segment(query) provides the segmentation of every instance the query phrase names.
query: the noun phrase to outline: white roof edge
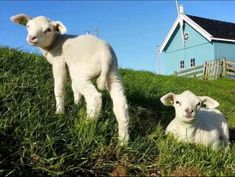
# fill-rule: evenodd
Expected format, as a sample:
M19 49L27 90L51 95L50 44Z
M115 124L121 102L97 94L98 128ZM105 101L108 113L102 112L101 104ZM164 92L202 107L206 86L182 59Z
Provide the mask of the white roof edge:
M211 39L217 41L231 42L235 42L235 40L231 39L217 38L212 37Z
M188 17L187 15L182 14L183 19L191 26L203 36L208 40L211 41L211 39L213 36L205 30L199 25Z
M175 30L179 22L179 18L178 16L173 25L174 26L172 26L164 40L160 46L159 51L159 53L163 53L162 52L170 38Z

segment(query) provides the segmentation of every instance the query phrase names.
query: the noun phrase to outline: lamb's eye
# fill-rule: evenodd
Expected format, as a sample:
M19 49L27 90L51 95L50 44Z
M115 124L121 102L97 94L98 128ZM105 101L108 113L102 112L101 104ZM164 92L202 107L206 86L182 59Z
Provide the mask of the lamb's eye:
M42 32L45 32L43 33L51 32L51 30L52 29L48 28Z
M201 105L200 101L196 106L201 106Z
M177 104L180 104L180 102L178 101L174 102Z

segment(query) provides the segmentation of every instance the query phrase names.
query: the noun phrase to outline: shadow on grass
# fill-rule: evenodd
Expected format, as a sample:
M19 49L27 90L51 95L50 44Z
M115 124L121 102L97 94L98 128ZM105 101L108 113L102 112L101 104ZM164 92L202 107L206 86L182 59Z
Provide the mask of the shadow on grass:
M142 136L146 136L152 132L156 126L158 124L159 124L165 129L166 127L173 118L174 116L174 111L173 107L167 107L162 104L160 100L160 97L148 97L148 98L139 92L132 92L132 95L127 98L128 100L130 116L130 131L131 137Z
M0 135L0 167L1 171L0 172L0 176L16 176L23 173L20 168L17 164L18 159L19 161L20 155L20 140L13 136L10 131L7 132L3 134L2 132Z
M230 138L230 142L233 144L235 141L235 128L230 128L229 131Z
M20 145L22 144L21 140L10 131L8 131L8 132L0 134L0 176L13 177L50 177L51 175L46 172L45 171L36 169L33 164L32 161L33 156L31 157L26 157L22 159L21 160L21 155L23 146ZM83 172L81 171L73 173L73 172L65 173L62 175L58 175L61 176L65 177L90 176L95 176L96 172L89 169L86 170L88 171Z
M140 93L142 92L133 92L133 90L131 94L126 93L130 118L129 128L130 136L131 140L132 140L139 136L144 137L152 133L152 132L157 126L159 124L165 129L166 127L173 118L174 114L174 110L173 107L167 107L163 105L160 101L160 97L147 97L143 94ZM106 115L108 111L108 115L102 117L99 121L105 121L101 119L107 119L104 117L109 117L111 114L113 118L114 116L115 118L112 108L112 101L108 93L106 91L102 93L102 100L103 104L102 106L102 110L106 110Z

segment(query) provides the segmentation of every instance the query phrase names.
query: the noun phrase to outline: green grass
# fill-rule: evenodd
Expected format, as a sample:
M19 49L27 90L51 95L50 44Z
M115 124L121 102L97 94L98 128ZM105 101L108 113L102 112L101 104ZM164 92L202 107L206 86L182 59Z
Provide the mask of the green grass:
M84 99L79 105L73 105L73 96L69 80L66 86L66 115L55 115L55 102L53 92L53 79L50 65L42 56L23 52L14 49L0 48L0 55L0 171L0 176L20 176L24 177L55 176L63 176L67 177L74 176L103 175L108 176L140 175L147 176L160 174L164 176L175 175L187 176L206 175L228 176L235 175L235 149L233 145L230 152L215 152L208 148L191 144L179 143L171 137L163 136L164 129L174 116L173 108L163 106L158 98L169 92L179 93L188 89L199 95L207 95L217 100L220 104L219 108L228 120L231 131L234 139L235 119L235 81L227 79L207 81L169 76L162 76L142 71L120 70L122 76L129 105L130 119L130 141L127 147L118 147L117 136L117 124L112 109L112 103L107 92L103 92L103 103L102 114L96 123L86 119Z

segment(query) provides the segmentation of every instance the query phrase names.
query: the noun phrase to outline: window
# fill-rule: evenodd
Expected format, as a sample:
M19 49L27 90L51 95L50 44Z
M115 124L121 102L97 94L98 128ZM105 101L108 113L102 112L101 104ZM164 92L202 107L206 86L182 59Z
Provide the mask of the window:
M195 63L195 58L192 58L191 61L191 65L189 66L193 67L196 66Z
M180 61L180 69L184 68L184 61Z

